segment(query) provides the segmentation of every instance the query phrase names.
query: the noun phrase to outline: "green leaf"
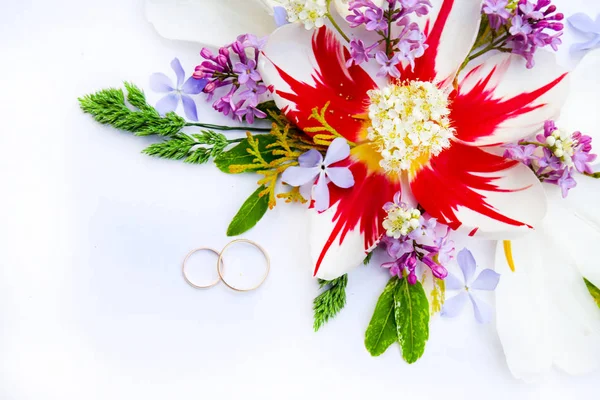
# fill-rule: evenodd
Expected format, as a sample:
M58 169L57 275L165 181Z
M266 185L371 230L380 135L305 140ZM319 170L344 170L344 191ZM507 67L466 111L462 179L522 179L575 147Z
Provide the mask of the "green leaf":
M227 236L237 236L249 230L256 225L259 220L264 216L268 208L268 195L263 196L259 196L260 193L266 189L264 185L258 188L244 203L230 224L227 230Z
M369 264L372 258L374 252L373 251L369 253L368 253L363 262L363 263L365 266Z
M585 278L584 279L585 283L592 296L599 307L600 307L600 289L599 289L593 284Z
M384 353L393 343L397 341L397 331L394 313L394 294L399 284L397 277L392 277L388 283L379 298L373 315L370 322L365 335L365 345L367 349L372 356L378 356Z
M406 278L400 280L394 293L394 297L395 311L394 316L397 329L397 339L401 346L404 360L410 364L415 362L423 355L425 348L425 344L429 337L429 304L424 290L420 281L414 285L410 285Z
M327 322L338 314L344 307L346 303L346 288L348 280L347 274L342 276L331 281L327 281L319 279L319 285L321 289L325 286L329 286L325 291L315 298L313 303L314 319L314 323L313 327L316 332Z
M214 161L216 166L223 172L228 173L232 173L229 168L231 165L246 165L253 164L255 156L247 152L251 148L247 139L243 139L238 145L227 151L220 154ZM272 135L253 135L254 139L258 141L259 153L268 164L279 157L273 155L273 149L267 149L267 146L275 143L276 137Z

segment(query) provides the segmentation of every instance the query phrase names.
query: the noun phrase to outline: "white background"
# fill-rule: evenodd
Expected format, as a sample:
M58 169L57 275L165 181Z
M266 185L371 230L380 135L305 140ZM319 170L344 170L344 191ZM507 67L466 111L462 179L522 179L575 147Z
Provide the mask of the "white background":
M468 309L457 320L434 319L425 355L415 366L404 363L396 345L380 358L372 358L363 347L364 333L376 301L389 276L374 266L351 273L346 310L318 333L313 333L311 303L318 289L310 274L305 222L301 207L279 204L246 236L265 246L272 257L272 271L265 285L255 293L237 294L220 285L209 292L191 289L180 276L180 261L191 248L206 245L220 248L227 243L225 228L245 198L255 190L256 176L225 176L212 165L198 166L150 158L139 152L154 139L140 138L96 124L79 110L76 97L129 79L147 89L148 76L157 70L172 75L168 62L177 55L188 73L200 62L198 45L163 40L144 19L142 0L12 0L0 1L0 400L77 399L322 398L512 398L594 398L600 388L600 372L585 377L570 377L556 371L545 381L527 385L511 378L493 325L479 326ZM600 1L554 0L569 15L585 7L591 15L600 12ZM491 242L472 247L481 267L490 267L494 247ZM207 105L199 113L206 121L217 121ZM565 45L561 52L561 62L573 65Z

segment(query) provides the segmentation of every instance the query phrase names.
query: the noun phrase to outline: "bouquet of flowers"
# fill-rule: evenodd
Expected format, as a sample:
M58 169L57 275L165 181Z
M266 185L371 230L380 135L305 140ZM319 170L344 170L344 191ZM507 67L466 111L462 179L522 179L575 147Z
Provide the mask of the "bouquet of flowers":
M80 98L81 108L100 122L141 136L156 135L162 140L143 150L146 154L198 164L212 162L225 174L258 174L258 189L248 197L226 231L232 237L248 231L279 201L294 202L306 208L310 225L311 271L324 291L314 301L315 331L344 308L349 273L381 250L389 260L380 265L392 275L376 305L364 338L367 350L376 357L397 342L408 364L422 357L429 334L429 321L436 312L452 318L470 300L478 322L490 321L493 309L478 297L477 291L496 291L496 324L513 375L526 378L556 365L572 374L589 370L600 357L600 269L588 249L590 241L600 238L599 218L590 210L578 209L565 198L577 184L587 185L600 175L591 168L597 158L592 149L599 132L597 90L589 78L600 65L600 53L591 53L571 75L558 66L551 52L560 46L565 18L549 0L213 0L190 6L207 13L204 37L191 37L193 29L168 22L170 1L147 0L148 17L164 36L205 41L209 46L199 49L202 60L188 80L177 58L171 64L178 80L174 83L164 73L151 76L150 88L166 95L153 107L138 87L126 82L125 89L107 89ZM475 278L477 263L468 248L456 252L453 239L456 235L499 240L495 269L483 269ZM231 127L198 122L195 95L203 95L216 111L232 119ZM229 37L223 25L246 27L237 37ZM460 279L447 270L455 257L462 272ZM235 130L247 131L244 137L229 134ZM181 101L185 118L175 112ZM564 250L550 254L549 246Z

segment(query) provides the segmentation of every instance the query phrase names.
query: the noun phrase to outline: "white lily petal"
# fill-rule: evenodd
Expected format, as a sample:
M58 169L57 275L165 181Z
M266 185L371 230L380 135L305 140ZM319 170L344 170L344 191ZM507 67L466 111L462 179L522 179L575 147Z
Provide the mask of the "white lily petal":
M576 68L571 74L571 91L563 108L558 122L558 126L565 129L569 132L579 131L592 137L595 151L600 147L600 105L600 77L599 73L600 69L600 48L587 54ZM597 164L600 160L596 160Z
M275 28L275 22L268 12L270 2L265 0L146 0L145 5L146 17L154 26L160 35L168 39L198 42L206 46L219 47L234 41L239 34L251 33L261 37L270 34Z
M513 273L507 263L502 244L500 241L496 253L495 271L502 275L496 291L496 325L510 371L516 378L530 381L535 379L550 369L552 364L551 341L548 328L549 324L547 312L548 296L543 280L544 270L540 243L536 234L532 233L516 241L512 241L512 248L517 268Z
M600 363L600 310L592 299L572 258L545 229L512 242L512 251L515 267L515 273L509 269L501 242L496 255L496 271L503 274L496 292L497 322L498 332L506 355L509 368L515 377L527 380L531 380L541 377L553 364L569 374L580 374L588 372L598 367ZM547 249L561 249L553 253Z

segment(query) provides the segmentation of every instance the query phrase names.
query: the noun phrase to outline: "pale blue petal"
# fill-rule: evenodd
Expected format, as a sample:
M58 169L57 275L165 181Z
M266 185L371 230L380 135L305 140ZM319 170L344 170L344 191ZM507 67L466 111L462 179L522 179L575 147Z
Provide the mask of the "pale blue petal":
M596 34L593 39L590 40L585 42L580 43L576 43L571 46L571 51L574 52L589 50L596 47L600 46L600 34Z
M495 290L499 282L500 276L501 275L490 269L484 269L479 275L476 279L470 286L471 289L480 290L491 291Z
M171 62L171 67L175 73L177 78L177 88L181 88L182 85L184 81L185 75L185 73L178 58L174 58Z
M572 28L573 28L580 32L584 33L588 33L592 32L596 33L600 33L600 32L595 32L596 26L595 22L588 15L584 13L578 13L568 18L568 21Z
M458 263L463 273L465 283L468 284L472 279L476 269L476 262L471 252L466 248L465 248L459 252L457 256Z
M197 110L196 104L192 98L187 95L183 94L181 97L185 114L187 119L191 121L198 121Z
M174 90L173 84L170 78L168 78L165 74L161 73L155 73L150 76L150 88L154 91L160 93L168 93Z
M305 168L309 168L316 167L320 166L323 160L323 157L320 152L314 149L312 149L306 152L299 156L298 160L300 167Z
M446 290L464 290L465 286L464 282L462 282L455 276L451 273L449 273L447 277L444 279L445 285Z
M313 183L315 179L320 173L320 168L316 167L310 168L305 168L295 166L287 168L283 173L282 176L282 182L295 187L301 186L309 183Z
M346 189L352 187L355 183L352 172L346 167L333 167L326 169L326 173L329 179L338 187Z
M173 92L166 95L158 101L155 107L159 114L164 115L168 113L176 110L179 100L179 94Z
M196 95L202 92L207 83L207 79L196 79L192 77L189 77L181 89L183 93L191 95Z
M475 318L479 323L484 324L490 322L493 316L493 312L491 308L488 304L481 300L476 297L476 296L469 292L469 297L473 305Z
M289 23L287 19L288 17L287 12L285 8L281 6L277 6L273 8L275 22L278 28Z
M315 206L316 210L320 212L328 209L330 200L329 190L326 178L324 174L321 174L315 187L313 192L313 196L315 201Z
M302 185L299 187L299 191L303 198L308 201L311 201L312 197L312 194L313 182L309 182L309 183Z
M442 310L440 315L444 317L453 318L459 315L464 307L467 301L467 297L468 297L467 293L463 291L457 295L451 298L446 300L443 305Z
M328 166L335 163L343 160L349 157L350 153L350 147L347 142L345 138L335 138L330 145L327 151L324 162L325 166Z

